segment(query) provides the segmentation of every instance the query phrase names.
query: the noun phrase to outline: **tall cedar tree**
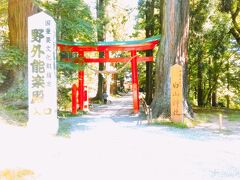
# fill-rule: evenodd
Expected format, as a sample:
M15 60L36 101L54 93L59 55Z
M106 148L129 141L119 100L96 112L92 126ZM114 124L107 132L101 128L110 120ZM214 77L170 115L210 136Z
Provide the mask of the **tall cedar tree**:
M25 54L27 51L27 30L28 26L27 25L28 17L32 15L38 11L37 7L33 4L32 0L9 0L8 3L8 17L9 35L10 45L18 48L24 52ZM27 77L25 76L24 78L24 73L27 71L23 68L22 70L14 70L15 82L21 80L27 81Z
M189 0L161 0L162 14L162 20L161 41L157 59L156 64L156 73L155 92L152 104L153 117L170 117L170 70L171 66L175 64L179 64L183 66L183 85L184 113L185 117L191 118L193 116L192 109L188 101L188 93L187 70L187 63L188 57L187 46L189 30Z
M99 21L98 25L97 26L97 37L98 41L104 41L105 37L104 28L105 24L104 22L105 10L105 6L106 0L97 0L97 6L96 4L97 10L97 17ZM103 91L103 77L101 73L99 73L98 76L98 87L96 97L93 98L96 100L100 100L102 99ZM104 68L104 63L99 63L99 71L102 71ZM103 52L99 52L99 56L100 58L104 57L104 53Z
M10 45L15 46L24 51L25 53L27 50L27 21L28 17L32 15L37 12L37 8L34 5L32 1L33 0L9 0L8 3L8 19L9 33Z
M146 23L145 30L146 36L147 38L153 36L154 34L154 16L155 0L150 0L152 1L146 1L146 6L145 13ZM146 62L146 78L145 87L146 95L145 99L147 104L150 105L152 101L153 87L153 63L151 62ZM153 55L153 51L151 50L150 50L146 52L146 56L151 56Z

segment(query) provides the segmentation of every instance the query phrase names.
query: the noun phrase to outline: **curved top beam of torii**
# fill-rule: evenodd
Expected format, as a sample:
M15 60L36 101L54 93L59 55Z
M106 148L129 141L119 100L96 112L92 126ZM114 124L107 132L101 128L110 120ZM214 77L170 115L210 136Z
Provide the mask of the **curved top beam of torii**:
M81 65L85 63L90 63L97 62L95 63L114 62L130 62L131 60L132 78L133 102L133 109L136 114L139 110L139 92L138 77L137 62L143 61L145 62L149 61L153 61L153 57L141 57L137 55L137 51L151 50L158 44L160 40L160 36L156 36L148 38L143 40L129 41L124 41L102 42L78 42L58 41L57 45L60 49L61 52L75 52L79 54L76 58L63 58L64 61L78 63ZM84 104L84 71L80 69L78 79L79 77L78 100L80 109L83 110ZM109 54L113 51L129 51L131 55L130 57L111 58ZM86 58L84 52L103 52L104 56L101 58ZM71 57L72 55L71 53L67 53ZM75 104L73 109L76 109ZM103 72L98 72L101 73ZM110 73L112 72L107 72Z
M59 40L58 43L59 45L74 46L122 46L137 45L142 44L153 43L155 41L159 41L160 39L160 35L156 35L158 36L153 36L142 40L138 40L124 41L119 41L103 42L74 42L63 40Z
M59 47L61 52L78 52L80 56L80 57L84 57L83 60L86 63L101 62L127 62L129 61L129 57L121 58L110 58L109 56L109 52L112 51L139 51L152 50L158 44L160 40L160 36L155 36L141 40L125 41L100 42L72 42L63 40L59 40L57 43L58 47ZM104 52L104 57L102 58L85 58L84 56L84 52L94 52L92 51ZM143 61L147 62L148 61L153 61L153 57L137 57L137 61L139 62ZM65 57L65 60L69 61L71 61L70 59L68 60Z

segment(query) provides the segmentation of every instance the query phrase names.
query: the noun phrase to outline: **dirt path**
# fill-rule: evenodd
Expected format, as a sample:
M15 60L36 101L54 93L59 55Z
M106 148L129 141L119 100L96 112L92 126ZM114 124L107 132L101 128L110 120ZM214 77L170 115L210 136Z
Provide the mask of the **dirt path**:
M112 126L113 128L119 126L135 126L137 125L146 123L144 115L138 114L133 114L132 97L130 93L120 98L112 98L111 100L111 104L104 105L93 105L93 107L89 113L88 114L81 117L75 117L66 119L62 121L61 120L60 129L60 134L66 134L68 135L73 133L77 131L79 133L87 129L92 129L104 126Z
M121 98L113 100L111 105L103 105L95 107L95 110L84 116L61 120L61 135L55 137L36 134L30 134L25 128L8 127L0 126L0 172L6 168L13 169L28 169L33 171L37 180L76 180L148 180L174 180L178 179L191 180L240 180L240 136L235 136L210 132L202 129L179 129L171 127L161 126L148 126L144 124L140 125L138 120L143 120L144 117L132 114L131 96L126 96ZM64 132L68 137L63 136Z

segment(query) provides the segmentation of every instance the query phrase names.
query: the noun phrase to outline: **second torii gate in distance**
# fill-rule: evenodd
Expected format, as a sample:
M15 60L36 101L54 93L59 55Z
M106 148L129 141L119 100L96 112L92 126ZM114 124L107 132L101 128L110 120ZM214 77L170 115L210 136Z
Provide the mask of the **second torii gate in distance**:
M131 58L132 84L133 98L133 109L134 113L139 113L139 94L138 75L137 62L149 62L153 61L153 56L147 57L143 57L137 56L137 51L153 50L155 46L160 42L160 36L152 36L154 37L147 38L143 40L127 41L100 42L72 42L60 40L57 44L61 52L76 52L81 60L74 63L79 63L81 66L85 63L103 63L108 62L112 63L119 62L128 62L130 58ZM78 99L79 109L83 111L84 97L84 70L80 70L78 73L78 85L79 83L78 92ZM131 53L131 57L130 57L111 58L108 54L113 51L127 51ZM84 52L104 52L104 57L100 58L86 58ZM71 61L73 60L65 58L65 61Z

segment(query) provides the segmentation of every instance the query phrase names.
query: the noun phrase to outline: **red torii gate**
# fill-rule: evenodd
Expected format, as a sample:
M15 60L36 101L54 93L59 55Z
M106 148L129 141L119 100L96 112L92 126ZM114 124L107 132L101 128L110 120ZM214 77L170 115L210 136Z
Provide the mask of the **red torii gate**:
M139 112L139 92L138 77L137 62L149 62L153 61L153 57L141 57L137 56L137 51L153 50L155 46L160 42L160 36L152 36L154 37L147 38L143 40L127 41L100 42L72 42L60 40L57 44L61 52L74 52L78 53L80 61L79 60L75 62L80 64L89 63L103 63L108 62L112 63L117 62L128 62L130 58L131 58L132 80L133 102L133 107L134 113ZM79 88L78 89L78 99L79 109L83 111L84 97L84 70L80 70L78 73ZM108 53L112 51L127 51L131 52L131 57L115 58L110 58ZM97 52L104 52L104 58L86 58L84 55L85 52ZM71 61L69 58L67 61Z

